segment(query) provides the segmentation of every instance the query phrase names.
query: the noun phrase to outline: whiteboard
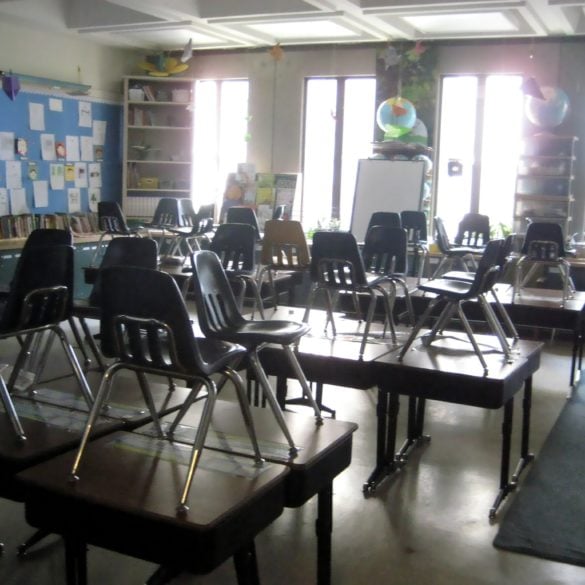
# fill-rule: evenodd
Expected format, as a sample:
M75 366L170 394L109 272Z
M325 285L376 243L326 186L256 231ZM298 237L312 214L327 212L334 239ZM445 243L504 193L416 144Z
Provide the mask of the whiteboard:
M364 241L369 221L373 212L379 211L400 212L404 210L420 210L423 192L425 161L372 159L361 159L358 163L358 167L350 230L359 242Z

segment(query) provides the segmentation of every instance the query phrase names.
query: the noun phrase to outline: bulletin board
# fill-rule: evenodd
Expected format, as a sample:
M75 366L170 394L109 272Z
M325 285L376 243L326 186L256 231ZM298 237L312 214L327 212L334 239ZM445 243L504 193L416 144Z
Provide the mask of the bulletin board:
M117 200L120 191L121 179L120 125L122 113L122 105L96 101L84 96L76 97L21 91L13 101L0 91L0 214L12 214L24 213L39 214L87 212L96 209L98 200ZM79 148L65 148L77 144ZM63 183L58 176L63 173Z
M364 241L371 214L378 211L397 212L408 210L420 210L423 196L425 161L373 159L361 159L358 163L358 169L350 230L358 241Z

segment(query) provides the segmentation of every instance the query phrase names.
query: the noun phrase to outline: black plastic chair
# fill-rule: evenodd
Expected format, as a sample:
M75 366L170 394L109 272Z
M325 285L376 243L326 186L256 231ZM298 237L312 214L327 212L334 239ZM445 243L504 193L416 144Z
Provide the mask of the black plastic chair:
M352 297L356 314L361 322L361 312L358 295L362 293L369 295L369 301L363 336L359 351L360 358L363 355L377 302L378 297L382 298L386 324L390 327L393 344L397 342L392 315L393 300L395 296L395 282L384 275L368 276L355 237L350 232L340 232L318 231L313 236L310 276L313 284L309 296L303 321L308 322L310 311L318 292L324 291L328 316L326 327L331 323L333 335L337 335L333 314L334 302L339 293L349 293ZM390 292L383 286L389 284Z
M89 407L93 401L93 396L76 356L61 325L62 321L67 321L71 315L73 284L73 247L60 245L46 246L28 246L24 248L16 268L14 277L0 317L0 340L18 336L23 340L7 384L0 375L0 397L16 434L24 440L25 435L11 400L10 395L13 391L17 378L28 358L36 334L47 331L59 339L68 361L79 384L81 392ZM43 347L35 379L41 375L47 360L50 342Z
M406 280L408 269L408 256L407 252L408 234L404 228L396 227L387 227L377 224L368 230L362 251L362 256L367 273L383 277L400 286L404 296L408 317L410 324L414 325L414 312Z
M401 217L399 213L393 212L378 211L372 213L367 227L366 234L369 229L374 226L380 225L381 226L398 228L402 227L401 222Z
M130 236L139 237L140 227L133 228L129 227L125 216L119 204L114 201L100 201L98 204L98 222L99 228L102 233L99 239L90 265L94 266L98 264L98 259L102 252L104 240L106 236L118 237L123 236Z
M200 207L199 211L195 211L191 198L183 198L179 200L181 215L181 222L184 227L169 228L169 230L177 236L172 249L168 255L177 255L186 257L193 253L193 251L201 249L201 243L203 243L203 247L208 247L210 234L213 230L213 214L214 206L213 204Z
M458 231L454 239L454 243L459 246L463 245L483 250L490 239L490 223L489 216L477 213L466 213L463 217L458 226Z
M239 291L238 297L240 310L242 310L246 291L249 286L254 300L254 306L259 312L262 319L264 319L263 303L256 277L256 235L252 226L248 224L229 223L219 225L209 245L209 249L217 254L220 259L225 272L231 282Z
M288 205L284 204L282 205L278 205L274 208L271 220L281 220L285 219L286 212L287 210L287 206Z
M99 320L101 317L103 284L101 275L104 269L113 266L135 266L145 268L156 269L158 260L158 247L156 241L149 238L132 238L116 237L109 242L99 267L91 269L93 285L90 295L87 299L74 299L72 315L79 320L86 339L99 367L103 371L105 367L101 353L95 342L87 323L87 319Z
M521 251L521 255L516 264L512 303L517 295L521 295L521 290L531 279L539 267L556 267L560 274L562 289L562 304L573 295L575 288L570 273L570 265L566 258L570 254L565 247L565 239L561 225L556 223L542 222L533 222L528 225ZM524 275L523 271L525 266L529 266L529 270Z
M177 238L176 229L184 227L184 223L181 208L180 199L167 197L159 199L151 221L143 226L148 230L149 237L157 241L161 263L176 264L182 265L186 257L173 255L176 250Z
M418 284L421 280L424 275L429 252L428 247L427 224L427 218L425 213L421 211L409 210L405 210L400 213L402 227L407 230L408 252L413 255L413 260L412 273L418 275Z
M291 346L310 330L307 324L280 320L250 321L245 319L239 310L231 287L217 255L210 251L200 251L194 253L192 257L194 289L198 320L205 337L219 339L243 345L248 351L248 360L279 425L287 440L292 454L296 453L297 449L281 411L267 376L261 364L258 353L263 346L269 344L277 344L282 346L285 354L303 390L304 396L310 401L315 413L317 424L322 424L321 412L312 395L308 382Z
M435 217L434 221L436 237L435 240L442 256L437 267L430 278L433 279L450 269L457 263L459 263L462 269L467 271L469 270L468 261L473 271L477 268L476 256L481 255L482 251L470 246L464 246L452 245L449 239L444 223L440 217Z
M115 266L103 270L102 316L100 325L102 353L116 360L105 372L88 419L71 471L71 479L79 480L78 473L83 455L94 425L112 389L113 381L117 373L124 369L135 372L147 407L160 437L164 436L146 375L180 378L186 382L191 391L168 431L171 440L176 427L196 399L202 386L207 390L206 401L196 433L188 470L177 509L182 515L188 511L187 501L193 477L203 452L204 443L211 418L218 388L211 376L218 374L231 380L236 388L238 399L253 447L257 464L262 463L251 415L242 380L234 369L246 354L244 347L215 339L195 338L188 312L177 284L169 274L155 270L124 266Z
M440 303L444 303L444 307L429 333L423 337L424 346L428 346L436 339L437 335L445 329L456 313L486 374L489 369L462 306L465 301L477 300L483 312L489 326L495 335L506 357L507 361L511 361L511 350L503 330L492 308L486 298L486 294L491 290L497 279L500 269L498 263L501 257L501 251L504 241L499 239L489 241L477 267L473 280L467 281L443 278L428 281L418 287L420 291L437 295L430 302L414 328L399 355L399 361L403 360L415 339L435 308Z
M257 216L255 212L251 207L241 206L232 206L227 211L225 223L242 223L251 225L254 229L257 241L261 239L260 229Z

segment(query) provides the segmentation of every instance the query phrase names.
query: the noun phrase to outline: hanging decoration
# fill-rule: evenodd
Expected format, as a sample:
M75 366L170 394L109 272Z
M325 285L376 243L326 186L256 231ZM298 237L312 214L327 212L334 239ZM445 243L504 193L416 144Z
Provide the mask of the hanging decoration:
M377 110L376 119L378 125L384 132L384 140L393 140L401 137L410 132L415 125L417 119L416 110L413 104L407 99L397 96L388 99L382 102Z
M268 52L272 58L276 61L281 61L284 56L284 51L282 48L280 44L276 44L269 49Z
M1 73L2 77L2 89L11 100L14 100L18 94L20 90L20 81L18 77L10 72L9 74Z
M148 56L137 66L146 71L148 75L155 77L168 77L182 72L188 69L189 65L186 63L192 59L192 40L191 37L184 48L180 58L171 57L168 52L163 52Z

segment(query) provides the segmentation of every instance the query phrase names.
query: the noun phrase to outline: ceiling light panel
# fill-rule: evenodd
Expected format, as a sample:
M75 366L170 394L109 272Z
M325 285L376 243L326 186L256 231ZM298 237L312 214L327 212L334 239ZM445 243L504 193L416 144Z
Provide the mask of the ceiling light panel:
M403 20L409 24L421 33L426 35L469 34L487 34L504 33L509 34L518 32L517 27L502 13L492 12L490 13L442 14L426 15L404 17Z
M321 20L316 21L288 22L261 23L248 25L248 28L282 41L304 38L320 39L357 37L359 35L355 31L341 25L333 21Z

